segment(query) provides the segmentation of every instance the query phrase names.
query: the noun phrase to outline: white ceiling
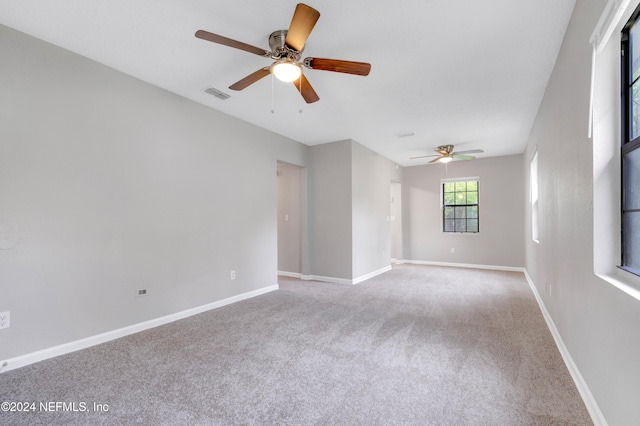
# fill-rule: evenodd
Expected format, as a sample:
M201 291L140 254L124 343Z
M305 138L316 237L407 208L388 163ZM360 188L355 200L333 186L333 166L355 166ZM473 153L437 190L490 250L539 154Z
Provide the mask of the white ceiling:
M305 69L305 74L321 99L313 104L305 104L291 83L273 82L274 114L272 110L272 78L265 78L239 93L226 89L241 78L271 63L269 59L196 38L193 33L201 29L267 49L270 32L288 28L297 0L183 0L115 0L103 1L71 0L1 0L0 23L62 47L187 98L308 145L353 139L403 166L423 164L430 159L410 161L409 157L428 154L440 144L454 144L458 150L484 149L478 157L522 153L561 44L575 0L401 0L306 1L322 14L309 38L303 55L372 63L372 71L367 77ZM223 101L203 92L210 85L232 96ZM398 137L411 132L414 136Z

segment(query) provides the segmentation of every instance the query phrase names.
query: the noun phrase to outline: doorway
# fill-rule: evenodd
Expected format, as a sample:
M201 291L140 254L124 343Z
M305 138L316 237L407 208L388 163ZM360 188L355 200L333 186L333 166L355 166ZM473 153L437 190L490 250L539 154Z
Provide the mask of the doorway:
M303 181L306 176L306 169L298 166L278 161L277 166L277 246L278 262L277 266L279 275L298 277L302 275L305 264L303 250L303 228L306 223L306 211L304 207L303 198L306 194L306 190Z

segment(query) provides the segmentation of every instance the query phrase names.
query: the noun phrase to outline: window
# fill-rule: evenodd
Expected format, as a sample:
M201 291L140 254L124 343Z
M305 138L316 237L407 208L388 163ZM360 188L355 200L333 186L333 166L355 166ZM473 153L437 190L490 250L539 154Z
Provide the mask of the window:
M538 213L538 153L535 151L530 163L530 193L531 215L531 229L533 242L539 242Z
M475 233L479 233L479 179L466 178L465 180L458 180L452 181L448 180L442 181L443 219L443 232L452 232Z
M622 110L622 145L621 149L622 173L621 221L622 227L621 268L640 276L640 112L640 22L638 18L640 11L638 7L622 31Z

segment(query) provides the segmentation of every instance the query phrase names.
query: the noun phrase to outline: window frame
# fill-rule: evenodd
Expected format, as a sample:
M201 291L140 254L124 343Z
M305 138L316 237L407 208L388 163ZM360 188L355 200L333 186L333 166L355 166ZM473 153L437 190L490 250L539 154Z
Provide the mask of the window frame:
M440 193L441 215L441 232L449 234L469 234L474 235L480 233L480 177L463 177L461 178L456 178L442 179L440 182ZM472 207L476 205L477 215L476 219L477 221L477 231L466 231L468 230L460 231L456 230L452 231L446 231L446 224L445 211L446 207ZM457 182L476 182L477 186L477 199L476 203L468 204L445 204L445 184L450 183L455 183Z
M626 242L632 232L625 225L626 214L633 213L640 213L640 209L626 209L626 195L628 190L625 186L625 175L627 171L626 157L640 148L640 129L638 136L632 138L633 134L632 130L633 122L632 116L634 109L631 104L633 100L632 92L634 84L640 85L640 75L634 79L632 73L633 66L632 61L633 54L630 36L631 30L635 25L640 32L640 5L633 13L621 31L621 131L620 164L620 221L620 268L636 276L640 276L640 270L629 266L629 260L626 251ZM636 109L640 109L639 104Z

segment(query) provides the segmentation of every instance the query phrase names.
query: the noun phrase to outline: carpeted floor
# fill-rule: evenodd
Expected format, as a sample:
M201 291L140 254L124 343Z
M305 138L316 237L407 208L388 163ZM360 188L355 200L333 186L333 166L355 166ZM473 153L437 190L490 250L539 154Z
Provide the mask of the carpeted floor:
M0 413L0 425L97 425L101 424L196 425L276 424L281 425L588 425L593 424L550 334L533 295L522 273L407 265L399 265L391 271L355 286L303 281L281 277L280 290L104 344L0 374L0 401L37 402L36 413ZM42 411L39 402L73 402L77 411ZM94 412L94 403L108 405L108 411Z

